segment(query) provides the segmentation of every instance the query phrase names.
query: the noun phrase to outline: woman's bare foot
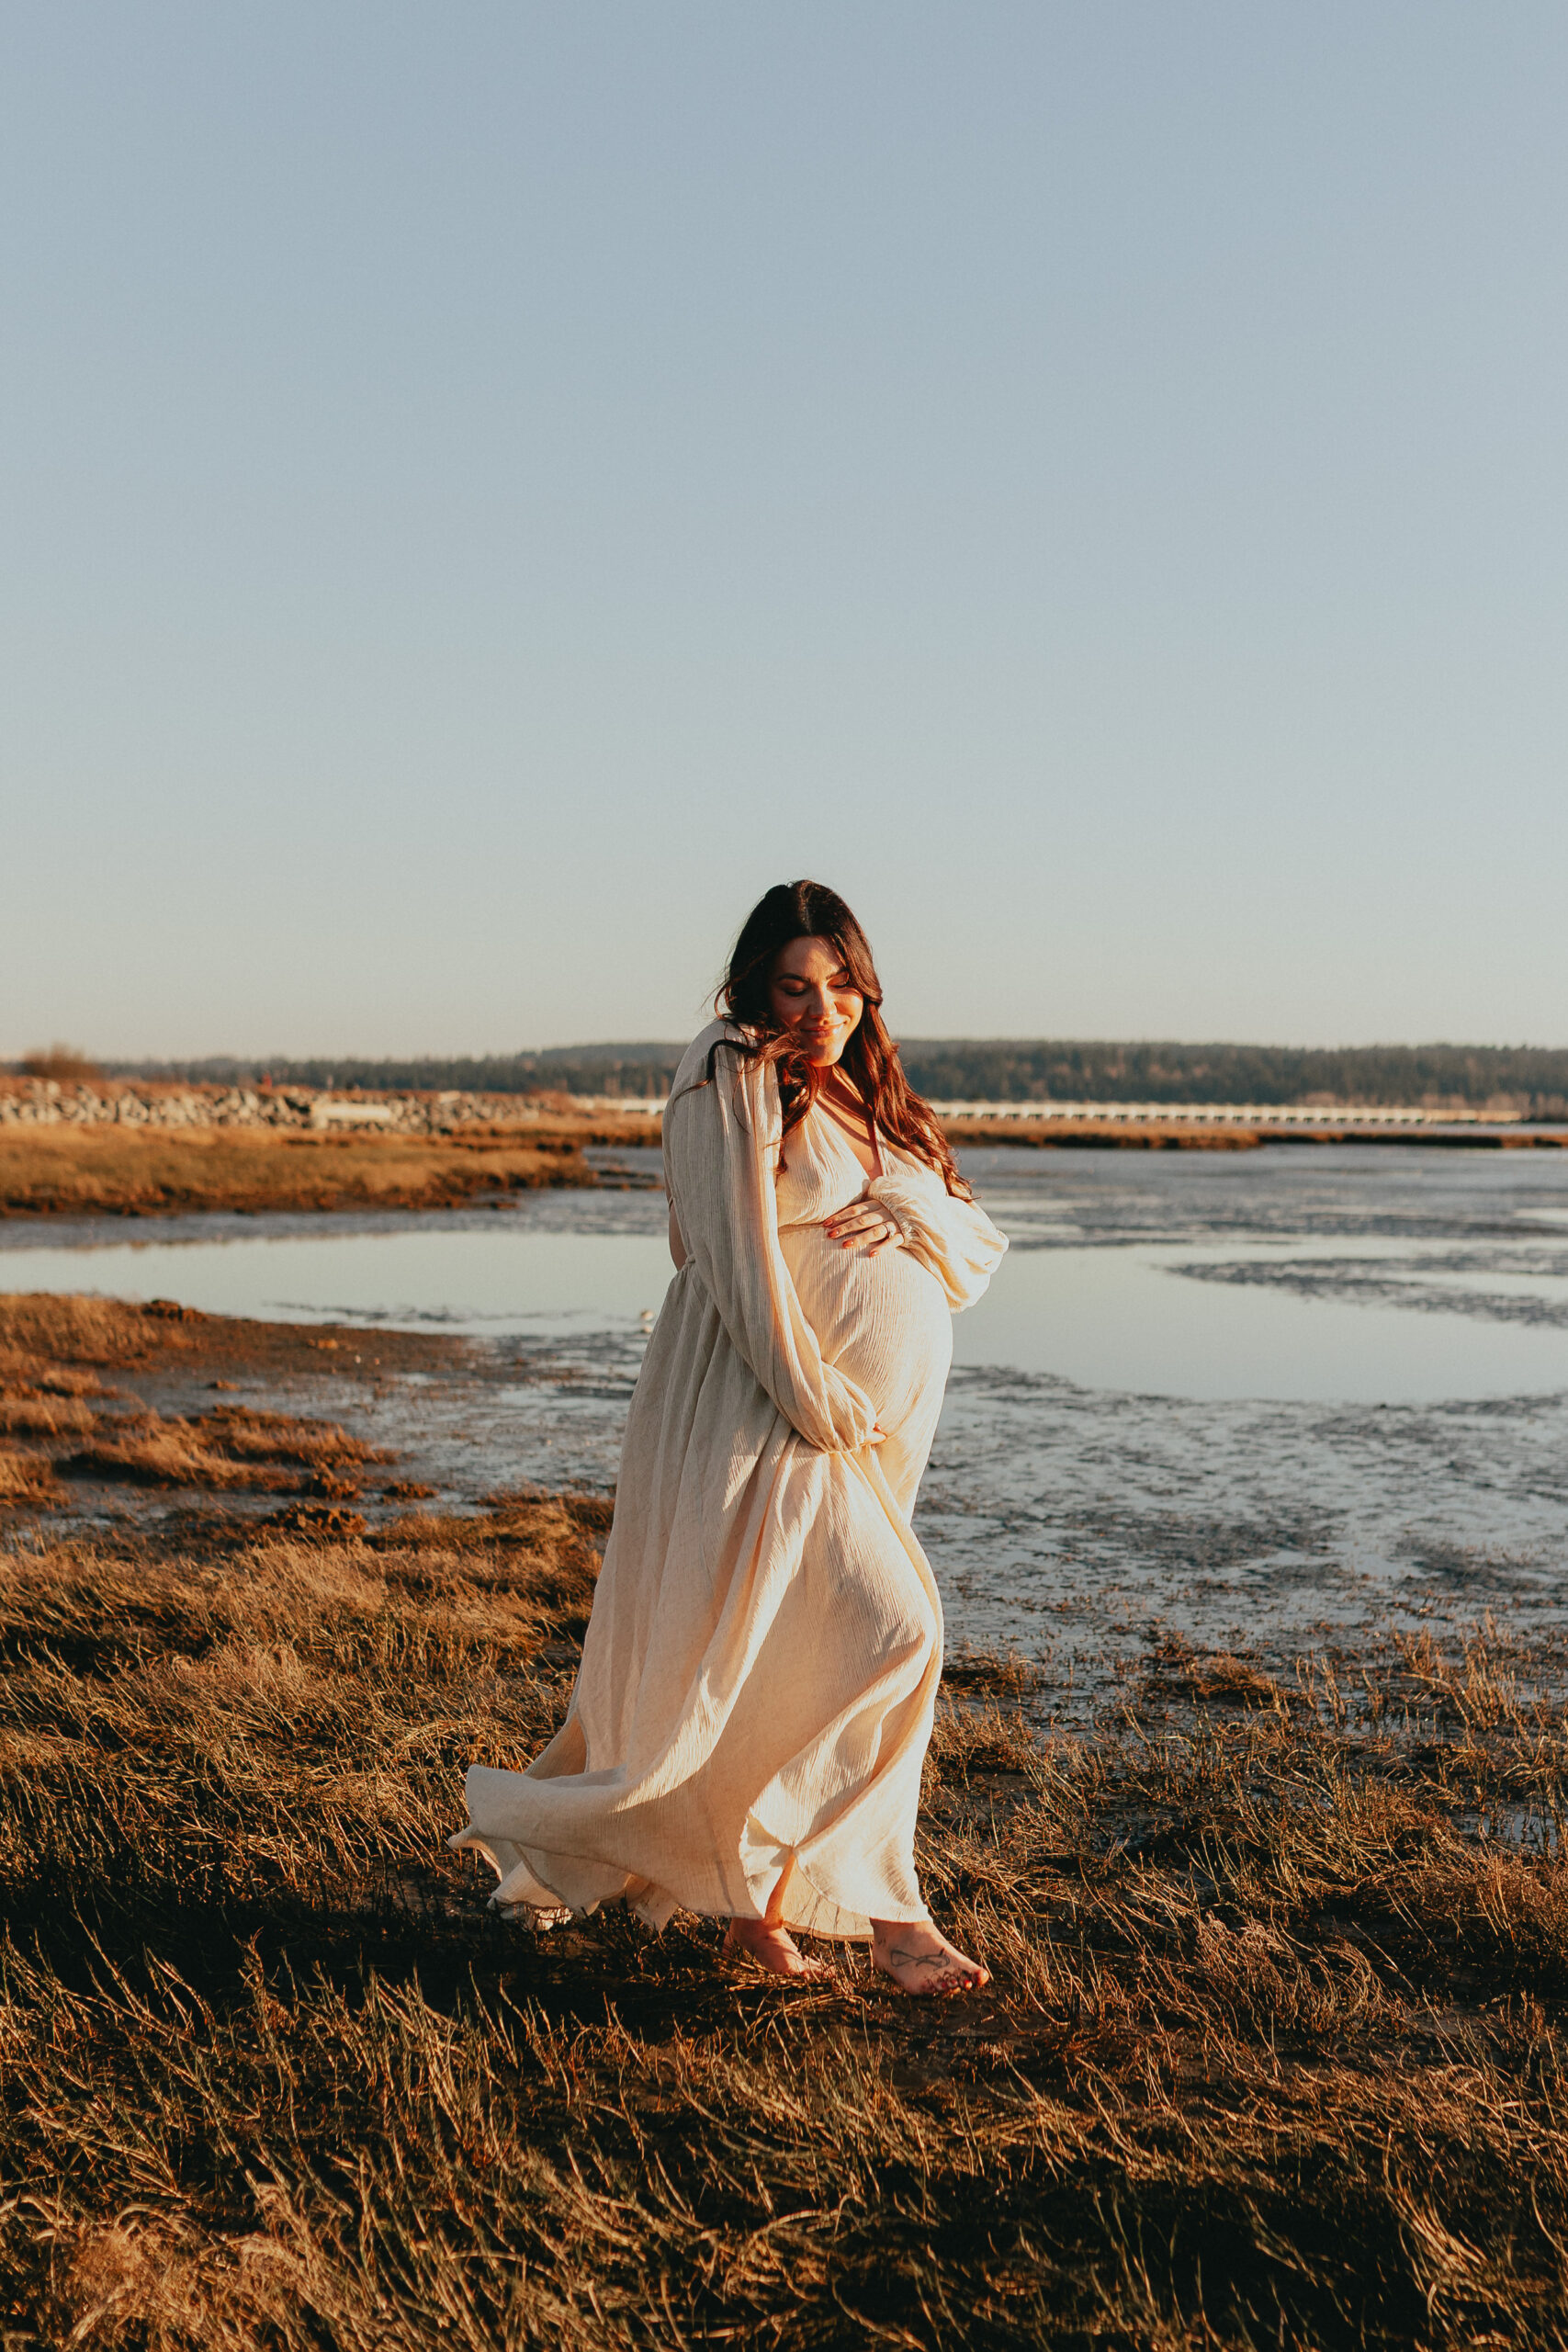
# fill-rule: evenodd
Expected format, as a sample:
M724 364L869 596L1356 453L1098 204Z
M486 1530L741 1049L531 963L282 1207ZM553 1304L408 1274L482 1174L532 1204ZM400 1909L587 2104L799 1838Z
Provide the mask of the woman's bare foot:
M908 1995L947 1996L980 1990L990 1982L988 1970L960 1951L929 1922L873 1922L872 1964Z
M821 1979L831 1975L831 1970L823 1960L801 1952L785 1928L757 1918L731 1918L722 1947L725 1957L742 1955L768 1973L788 1978Z

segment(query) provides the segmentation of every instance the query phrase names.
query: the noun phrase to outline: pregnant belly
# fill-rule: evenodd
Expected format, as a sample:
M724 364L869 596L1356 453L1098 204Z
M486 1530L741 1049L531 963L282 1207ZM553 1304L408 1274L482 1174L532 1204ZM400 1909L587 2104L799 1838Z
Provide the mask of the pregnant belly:
M825 1358L865 1392L876 1408L880 1425L890 1432L933 1411L947 1376L952 1352L952 1317L944 1294L929 1272L903 1249L885 1249L874 1254L840 1249L818 1225L782 1228L779 1241L807 1320L811 1323Z

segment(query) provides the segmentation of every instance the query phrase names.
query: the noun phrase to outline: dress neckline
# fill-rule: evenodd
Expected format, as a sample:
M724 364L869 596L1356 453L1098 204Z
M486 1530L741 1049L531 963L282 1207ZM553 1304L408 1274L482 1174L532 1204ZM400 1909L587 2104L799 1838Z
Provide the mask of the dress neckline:
M874 1160L873 1170L866 1171L856 1152L854 1158L863 1173L872 1177L880 1176L886 1172L874 1115L867 1112L865 1132ZM854 1132L819 1096L813 1106L845 1137L850 1137Z

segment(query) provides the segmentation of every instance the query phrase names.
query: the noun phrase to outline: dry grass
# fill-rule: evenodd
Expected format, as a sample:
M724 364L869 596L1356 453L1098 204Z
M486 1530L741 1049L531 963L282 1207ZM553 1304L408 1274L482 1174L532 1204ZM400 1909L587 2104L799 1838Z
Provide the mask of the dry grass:
M1067 1148L1139 1151L1169 1150L1235 1152L1258 1149L1266 1139L1266 1131L1224 1125L1130 1124L1114 1120L1055 1120L1033 1122L1012 1119L948 1118L942 1125L954 1148L989 1148L1005 1145L1037 1149Z
M0 1444L0 1507L53 1504L62 1499L62 1492L50 1464L33 1452Z
M447 1378L469 1362L469 1343L450 1335L259 1322L204 1314L164 1298L140 1305L89 1296L0 1294L0 1396L17 1405L50 1397L91 1399L96 1412L126 1399L126 1390L115 1385L128 1374L139 1386L172 1374L183 1390L198 1381L218 1392L233 1391L241 1380L308 1386L320 1377L399 1370Z
M1279 1708L1292 1703L1292 1697L1275 1677L1263 1672L1249 1660L1224 1653L1200 1653L1180 1636L1167 1639L1154 1657L1146 1680L1148 1694L1246 1707Z
M47 1047L34 1048L24 1056L19 1066L24 1077L73 1084L92 1083L101 1080L101 1070L85 1050L62 1041L57 1041Z
M59 1465L64 1475L154 1487L196 1487L220 1492L244 1489L299 1490L300 1470L312 1469L316 1476L308 1489L344 1500L358 1493L364 1465L394 1459L351 1436L340 1426L235 1407L217 1407L197 1417L166 1419L152 1411L108 1421L97 1416L96 1442L66 1455Z
M1376 1730L1370 1683L1353 1727L1311 1679L1274 1709L1207 1703L1202 1659L1186 1654L1188 1721L1154 1727L1171 1667L1159 1661L1121 1730L1093 1743L1038 1739L1019 1710L1017 1662L969 1659L966 1691L942 1706L929 1767L921 1863L938 1913L996 1969L993 1995L934 2011L899 2002L850 1961L826 1991L725 1973L711 1924L683 1920L655 1939L617 1914L536 1939L486 1915L479 1874L444 1851L468 1760L521 1761L560 1718L607 1513L596 1500L513 1498L479 1521L412 1516L369 1542L234 1534L207 1560L80 1544L22 1545L0 1565L0 1899L7 1924L0 1977L0 2312L14 2346L764 2346L1560 2344L1568 2201L1559 2003L1568 1986L1568 1881L1554 1853L1495 1848L1455 1826L1478 1784L1529 1790L1543 1818L1562 1794L1562 1720L1497 1701L1507 1677L1482 1652L1391 1658L1382 1713L1429 1693L1397 1741ZM1432 1741L1438 1712L1457 1708L1458 1746Z
M1434 1133L1428 1128L1374 1128L1337 1125L1329 1112L1319 1125L1305 1127L1203 1125L1184 1123L1134 1125L1113 1119L1029 1122L1010 1119L955 1118L942 1122L950 1142L961 1148L1006 1145L1038 1149L1066 1148L1135 1151L1169 1150L1213 1152L1249 1151L1276 1144L1373 1144L1404 1148L1540 1150L1562 1149L1568 1138L1524 1130L1504 1134Z
M61 1479L227 1493L249 1490L313 1496L337 1505L357 1498L366 1476L377 1475L395 1458L365 1443L336 1423L221 1403L196 1415L170 1417L130 1403L86 1367L135 1368L152 1359L190 1352L225 1327L161 1299L143 1307L79 1296L0 1296L0 1436L32 1440L28 1447L0 1446L0 1501L55 1507L66 1498Z
M47 1394L23 1394L0 1396L0 1432L9 1435L56 1437L85 1432L93 1429L95 1418L92 1408L79 1397L62 1398Z
M97 1381L79 1367L127 1364L143 1359L157 1343L162 1325L185 1321L186 1311L167 1301L153 1302L151 1307L85 1295L41 1294L0 1295L0 1377L26 1377L51 1394L86 1395L97 1390Z
M0 1128L0 1215L176 1214L204 1210L248 1211L452 1205L479 1197L551 1186L591 1185L596 1181L581 1149L590 1134L496 1131L453 1137L315 1134L211 1128L184 1134L160 1129L41 1127Z

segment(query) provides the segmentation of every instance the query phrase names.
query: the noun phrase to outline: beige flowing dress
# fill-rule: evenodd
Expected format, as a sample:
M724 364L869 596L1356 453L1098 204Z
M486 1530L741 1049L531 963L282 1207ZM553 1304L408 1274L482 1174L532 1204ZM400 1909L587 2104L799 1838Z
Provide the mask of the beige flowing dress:
M687 1050L664 1119L665 1181L689 1257L667 1292L630 1407L611 1532L570 1711L561 1731L524 1773L472 1767L465 1785L470 1824L450 1842L483 1851L500 1875L495 1902L530 1906L541 1923L623 1896L655 1928L679 1907L711 1916L762 1917L817 1935L865 1939L872 1919L925 1919L912 1854L918 1799L942 1659L941 1600L908 1519L934 1433L952 1354L951 1314L980 1295L1007 1243L976 1204L953 1198L930 1167L879 1137L883 1172L869 1180L844 1132L818 1105L784 1139L776 1075L722 1046L737 1033L715 1023ZM823 1232L825 1220L867 1193L897 1220L904 1246L842 1250Z

